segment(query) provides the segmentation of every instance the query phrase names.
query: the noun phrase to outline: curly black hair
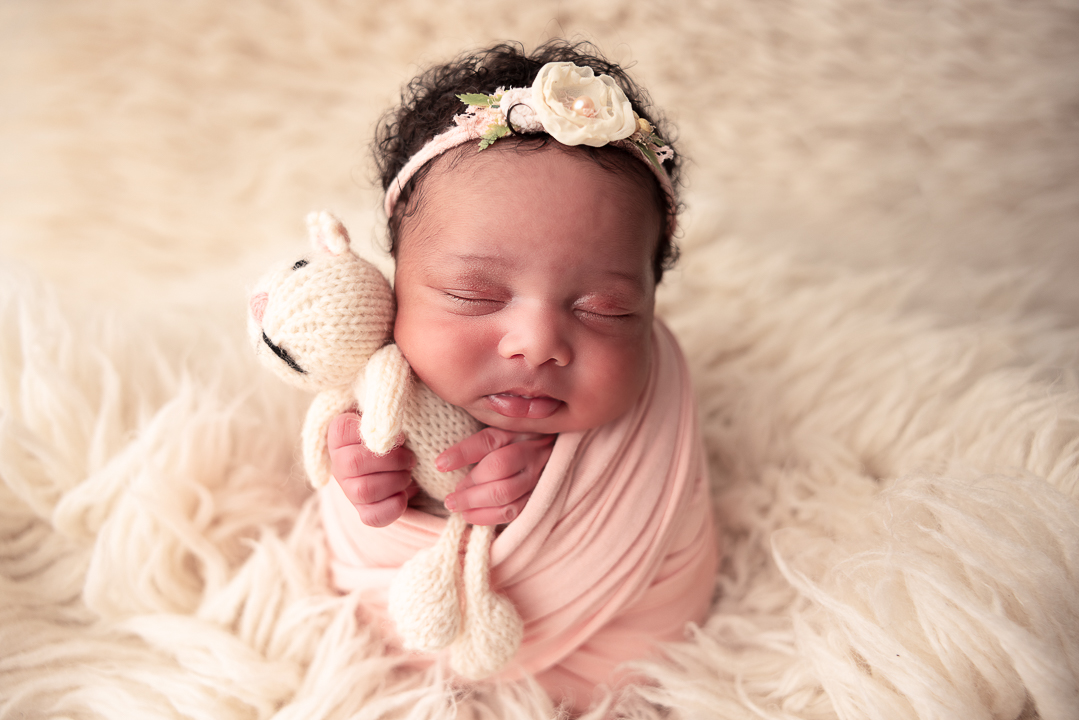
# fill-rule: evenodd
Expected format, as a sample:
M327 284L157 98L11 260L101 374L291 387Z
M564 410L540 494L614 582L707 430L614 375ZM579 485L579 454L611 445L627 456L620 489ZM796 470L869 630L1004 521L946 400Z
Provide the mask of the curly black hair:
M410 158L436 136L453 125L453 118L464 109L457 95L467 93L494 94L499 88L530 87L541 68L549 62L571 62L581 67L591 67L596 74L607 74L623 90L637 115L653 124L658 135L671 144L671 131L650 109L647 93L633 81L622 67L605 59L591 43L553 39L527 54L518 43L501 43L485 49L460 55L450 62L429 68L411 81L402 92L400 105L382 117L377 128L373 151L381 186L385 190ZM650 184L659 214L665 219L652 263L656 281L673 265L678 255L670 230L680 209L679 201L637 159L629 156L629 151L613 146L597 148L578 146L575 150L586 153L609 170L627 171ZM415 210L409 203L431 164L414 175L404 186L389 224L390 252L396 253L401 220ZM679 185L680 157L676 154L662 163L674 189ZM549 135L541 134L511 137L519 145L542 145L552 140ZM510 137L498 141L505 145Z

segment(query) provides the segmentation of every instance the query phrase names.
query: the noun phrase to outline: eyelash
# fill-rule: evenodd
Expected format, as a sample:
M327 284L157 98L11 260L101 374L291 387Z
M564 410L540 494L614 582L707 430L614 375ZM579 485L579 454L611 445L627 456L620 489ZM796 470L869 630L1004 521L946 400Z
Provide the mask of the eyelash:
M490 305L501 305L500 301L488 298L474 298L462 296L449 292L445 292L445 296L449 298L453 303L462 306L475 308L479 306Z
M455 305L477 309L485 306L504 305L503 301L489 298L472 298L459 295L449 292L444 293ZM596 319L602 322L625 320L634 317L634 312L618 312L604 313L592 311L581 308L572 308L575 314L582 315L590 319Z
M601 322L616 322L628 320L634 317L634 313L614 313L608 314L592 312L587 310L577 309L576 312L586 316L590 319L595 319Z

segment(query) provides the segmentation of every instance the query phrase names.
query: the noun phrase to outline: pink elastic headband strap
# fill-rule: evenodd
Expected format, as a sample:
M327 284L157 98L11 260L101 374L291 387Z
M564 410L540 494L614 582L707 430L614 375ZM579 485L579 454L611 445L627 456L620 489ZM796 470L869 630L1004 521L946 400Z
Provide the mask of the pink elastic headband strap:
M387 189L384 204L385 212L388 218L392 217L397 201L404 186L422 166L449 150L471 140L478 140L480 135L476 130L467 126L456 125L433 138L404 165Z

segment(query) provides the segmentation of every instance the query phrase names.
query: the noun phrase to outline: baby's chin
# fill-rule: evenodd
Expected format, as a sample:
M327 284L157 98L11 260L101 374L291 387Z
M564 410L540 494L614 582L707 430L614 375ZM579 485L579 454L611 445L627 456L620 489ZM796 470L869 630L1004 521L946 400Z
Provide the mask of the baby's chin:
M511 432L526 433L555 434L588 430L603 425L612 420L617 419L622 413L610 418L602 417L580 418L570 412L568 408L564 407L552 415L544 418L509 417L487 408L465 408L470 415L483 424Z
M553 434L571 431L572 426L561 419L553 417L540 419L526 418L511 418L489 410L479 409L480 410L468 409L469 414L482 424L511 432Z

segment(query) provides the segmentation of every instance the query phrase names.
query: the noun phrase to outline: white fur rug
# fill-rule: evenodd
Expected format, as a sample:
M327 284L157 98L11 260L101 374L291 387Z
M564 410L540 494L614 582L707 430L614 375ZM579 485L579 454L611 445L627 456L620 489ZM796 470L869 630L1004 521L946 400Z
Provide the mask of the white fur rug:
M306 401L255 366L243 334L245 287L270 261L300 245L305 211L330 207L362 238L380 239L365 149L375 119L419 65L504 37L535 44L551 35L585 33L616 59L639 61L636 72L681 131L681 150L691 158L681 266L664 285L660 309L683 341L699 390L725 558L709 622L641 671L651 680L607 700L590 715L635 718L923 718L1072 720L1079 716L1079 140L1074 115L1079 98L1079 4L1059 1L705 3L561 2L279 2L0 1L0 718L547 718L558 713L535 686L456 688L436 670L416 674L387 654L354 600L328 590L320 530L294 454Z

